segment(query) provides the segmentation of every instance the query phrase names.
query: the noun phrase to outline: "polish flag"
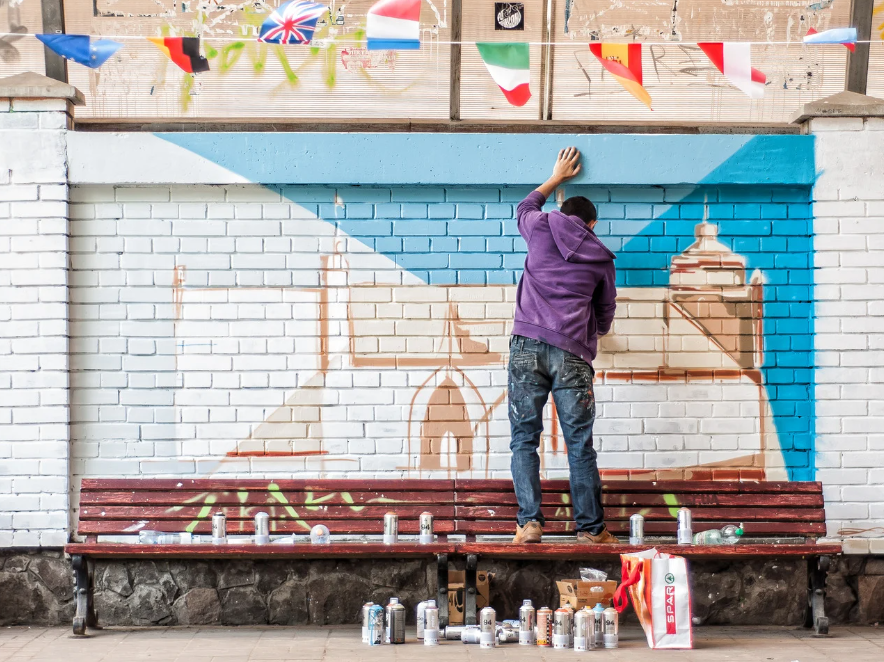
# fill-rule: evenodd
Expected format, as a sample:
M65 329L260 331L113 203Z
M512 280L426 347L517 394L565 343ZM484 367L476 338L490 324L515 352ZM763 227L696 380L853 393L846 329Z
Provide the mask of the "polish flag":
M368 10L366 31L367 39L367 49L372 50L408 50L420 48L420 21L421 0L380 0Z
M703 51L719 71L735 86L751 98L756 99L763 98L766 75L751 66L751 43L732 43L712 42L710 43L697 43L698 47Z

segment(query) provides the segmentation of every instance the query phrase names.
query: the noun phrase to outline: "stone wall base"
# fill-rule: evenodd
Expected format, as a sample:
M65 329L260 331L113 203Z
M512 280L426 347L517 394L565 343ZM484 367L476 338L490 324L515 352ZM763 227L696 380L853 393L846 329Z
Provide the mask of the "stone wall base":
M419 560L360 559L351 561L262 561L258 560L168 561L134 560L96 562L95 605L102 625L136 626L221 624L226 625L273 624L277 625L354 623L364 601L384 603L394 594L408 607L410 623L414 618L414 605L435 593L435 563ZM751 561L695 562L691 565L694 614L708 624L743 625L802 625L804 616L806 565L803 560L780 559ZM69 625L74 612L71 565L60 551L0 550L0 625ZM833 623L866 624L884 622L884 557L852 556L836 559L828 583L827 613ZM523 598L531 598L536 606L555 606L559 602L554 580L578 577L581 563L508 562L480 562L480 568L495 573L491 585L492 604L501 616L514 617ZM619 580L619 563L595 564Z

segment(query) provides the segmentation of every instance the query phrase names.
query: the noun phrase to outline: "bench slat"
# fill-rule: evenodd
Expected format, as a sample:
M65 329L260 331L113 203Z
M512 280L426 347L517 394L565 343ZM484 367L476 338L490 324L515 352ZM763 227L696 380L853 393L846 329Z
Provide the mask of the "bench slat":
M825 521L824 510L813 508L710 508L701 507L692 509L693 521L728 521L732 522L755 521L791 521L814 522ZM455 507L457 519L467 520L474 519L478 520L503 519L514 521L518 510L517 506L459 506ZM570 506L548 506L541 509L545 518L549 521L573 520L573 511ZM645 508L641 511L646 521L659 520L674 521L674 517L669 508ZM608 507L604 509L606 521L627 520L637 511L633 508Z
M84 478L81 484L81 491L116 491L121 490L154 491L229 490L244 491L266 491L271 484L284 491L320 491L324 492L339 491L379 491L390 490L416 492L437 491L454 491L454 480L391 479L290 479L278 480L256 479L228 479L216 478L182 479L124 478L120 479Z
M632 493L628 494L602 493L602 502L604 506L649 507L713 506L742 507L756 506L822 508L824 504L822 495L812 494L754 494L750 496L739 494L704 494L694 493L686 494L674 493L672 499L673 503L667 503L667 495L654 493ZM507 492L456 493L458 505L475 505L504 506L517 504L515 493L511 490ZM559 493L548 491L542 493L542 504L550 506L570 506L570 496L568 492Z
M776 536L791 537L801 535L823 535L826 531L825 523L756 522L745 523L744 530L746 536ZM505 534L514 534L516 523L512 520L480 520L476 521L456 520L456 533L472 535ZM676 521L666 522L651 521L645 523L645 535L676 535ZM544 524L544 532L549 534L575 532L575 523L571 521L552 521ZM605 523L611 532L617 534L629 534L629 522L616 520ZM718 522L694 523L694 533L733 522L731 520L722 520Z
M282 491L278 492L252 491L241 494L228 483L226 491L189 491L185 492L135 491L82 492L80 505L161 505L176 506L192 503L219 506L259 505L266 504L300 506L330 505L389 504L391 510L398 504L448 504L453 502L452 492L413 492L399 491L395 492L353 491L331 492L322 491L302 492Z
M208 515L203 513L204 507L199 505L168 508L163 506L88 506L80 508L80 519L84 521L125 520L132 522L143 519L164 520L182 520L191 521L198 518L210 519L212 514L220 511L225 513L228 523L239 520L252 520L258 512L268 509L266 505L256 505L247 507L235 506L212 507ZM358 510L354 510L352 506L330 506L323 505L300 508L295 512L302 518L316 519L377 520L382 521L386 513L392 511L397 513L401 521L408 519L418 519L423 512L431 512L437 522L446 519L454 519L455 506L403 506L399 505L383 506L357 506ZM274 502L273 508L278 511L283 505ZM293 517L286 509L284 514Z
M84 535L137 535L139 530L155 530L172 533L187 531L197 534L211 534L211 517L196 522L185 520L161 520L143 519L135 522L114 520L79 520L78 533ZM270 526L270 534L307 534L315 524L325 524L332 534L383 534L383 520L327 520L320 518L304 520L284 519L271 517ZM230 535L254 533L254 523L250 520L228 521L227 531ZM419 534L419 520L399 520L399 534ZM438 534L454 533L456 523L451 520L434 521L434 532Z
M457 554L475 554L492 558L539 559L557 558L565 560L607 557L649 549L651 545L635 546L625 544L609 545L596 545L572 543L551 543L525 544L474 542L474 543L457 543ZM699 558L770 557L781 556L814 556L822 554L839 554L842 548L840 544L740 544L734 545L699 546L685 545L655 545L654 548L663 553Z
M649 481L640 480L624 481L602 480L603 492L614 493L628 493L632 492L651 493L696 493L787 494L805 493L810 494L822 494L822 486L821 482L803 481L739 482L733 481L695 480ZM456 479L454 488L458 492L489 492L513 490L512 481L505 479ZM569 492L569 480L554 479L541 481L542 492Z
M214 545L210 544L188 545L148 545L121 543L73 543L65 546L65 553L87 555L94 558L136 557L149 558L282 558L343 558L408 557L419 558L434 557L439 554L454 554L455 546L449 543L436 543L423 545L408 542L386 545L380 543L334 542L329 545L312 545L308 543L255 545L245 544Z

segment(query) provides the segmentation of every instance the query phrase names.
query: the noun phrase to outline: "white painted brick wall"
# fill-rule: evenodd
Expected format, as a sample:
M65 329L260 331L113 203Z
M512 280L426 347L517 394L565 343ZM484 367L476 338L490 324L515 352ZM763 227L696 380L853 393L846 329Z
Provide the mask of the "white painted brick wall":
M845 550L856 553L884 553L884 437L884 251L884 121L853 118L820 118L811 120L810 129L815 135L816 169L820 174L814 189L816 313L815 338L816 357L817 439L817 478L825 483L826 507L830 537L845 537Z
M68 192L65 158L65 128L68 122L63 103L13 100L11 106L0 107L0 546L60 546L67 541L69 509L69 469L68 288Z

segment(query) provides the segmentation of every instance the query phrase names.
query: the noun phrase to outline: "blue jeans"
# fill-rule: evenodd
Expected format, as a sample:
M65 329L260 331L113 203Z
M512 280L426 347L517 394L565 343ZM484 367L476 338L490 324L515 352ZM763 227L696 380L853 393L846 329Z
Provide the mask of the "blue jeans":
M510 343L508 378L509 419L511 426L511 470L519 508L517 517L520 527L533 519L544 525L545 520L541 510L540 462L538 450L543 424L543 409L551 391L567 447L570 475L570 489L577 529L596 535L604 530L604 514L601 502L601 485L592 433L596 407L593 389L594 369L576 355L543 342L520 336L512 336Z

